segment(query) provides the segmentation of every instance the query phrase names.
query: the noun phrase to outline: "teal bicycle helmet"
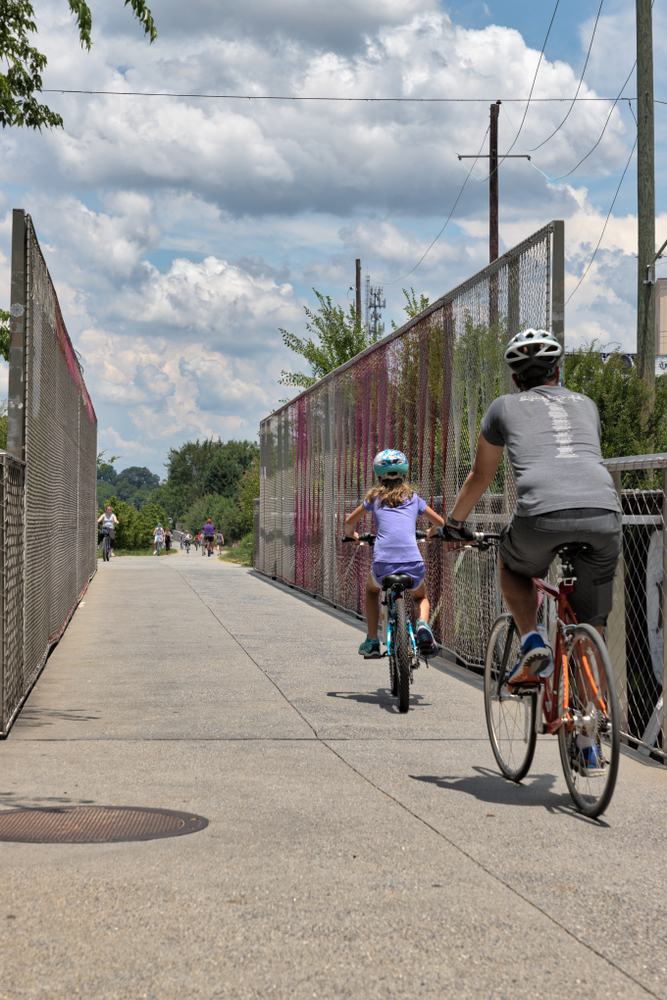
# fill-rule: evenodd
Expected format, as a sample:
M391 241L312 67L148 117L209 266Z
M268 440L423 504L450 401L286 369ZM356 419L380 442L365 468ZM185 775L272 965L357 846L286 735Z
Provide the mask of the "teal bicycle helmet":
M373 471L380 479L405 479L409 471L409 464L406 455L398 450L390 449L385 449L376 455L373 462Z

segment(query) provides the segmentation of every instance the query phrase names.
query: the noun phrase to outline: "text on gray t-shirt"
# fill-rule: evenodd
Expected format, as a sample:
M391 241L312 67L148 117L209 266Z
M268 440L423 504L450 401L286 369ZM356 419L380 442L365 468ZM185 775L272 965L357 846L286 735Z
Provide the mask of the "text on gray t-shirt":
M596 405L590 398L560 386L540 386L528 391L500 396L492 403L482 421L481 432L490 445L506 447L514 471L517 493L517 516L532 516L549 511L573 508L599 508L616 511L621 510L610 473L602 464L600 445L600 421Z

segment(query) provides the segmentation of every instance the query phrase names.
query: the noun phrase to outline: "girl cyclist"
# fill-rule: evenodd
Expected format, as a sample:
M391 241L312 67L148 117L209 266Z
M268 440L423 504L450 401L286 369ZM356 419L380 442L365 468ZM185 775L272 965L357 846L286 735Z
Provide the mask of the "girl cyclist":
M436 528L444 524L443 518L430 508L406 480L409 468L406 456L400 451L388 449L377 453L372 468L379 479L379 485L369 490L363 503L345 519L345 536L359 540L354 527L365 514L372 511L375 523L376 538L372 568L366 584L365 604L368 630L366 639L358 649L365 659L381 658L378 630L380 612L379 601L384 576L396 573L405 573L412 576L415 587L410 591L417 611L417 642L423 656L435 656L438 649L428 622L430 607L425 590L425 566L416 542L415 531L418 516L425 515L432 525L428 533L429 537L436 535Z

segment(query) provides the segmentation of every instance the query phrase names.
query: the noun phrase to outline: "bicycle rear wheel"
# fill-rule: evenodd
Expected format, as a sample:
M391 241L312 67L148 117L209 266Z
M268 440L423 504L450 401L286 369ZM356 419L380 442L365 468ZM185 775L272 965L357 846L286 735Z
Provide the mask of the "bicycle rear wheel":
M400 712L405 713L409 711L410 663L411 644L408 631L407 612L404 596L395 601L396 626L394 639L398 705Z
M612 668L606 647L599 633L591 625L581 624L573 628L567 655L567 674L562 669L559 684L559 702L569 714L571 722L570 727L562 726L558 733L561 760L568 789L578 810L590 817L598 817L607 807L613 794L617 777L620 753L620 715ZM581 736L585 738L588 749L586 760L578 741Z
M510 614L503 614L494 623L487 647L484 676L484 698L487 727L493 752L502 774L511 781L519 782L526 776L532 763L536 742L535 721L537 692L523 695L510 693L506 684L507 676L517 658L520 641L517 629Z

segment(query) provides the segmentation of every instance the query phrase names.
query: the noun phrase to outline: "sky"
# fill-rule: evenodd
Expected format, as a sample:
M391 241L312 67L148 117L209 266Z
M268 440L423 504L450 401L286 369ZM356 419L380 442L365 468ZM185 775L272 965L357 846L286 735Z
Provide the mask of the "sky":
M565 117L579 82L600 1L559 0L533 94L564 101L526 103L555 4L513 0L447 3L436 0L225 0L151 0L159 38L150 46L122 0L93 2L93 48L83 52L65 0L34 0L39 46L48 59L43 88L115 92L110 96L52 93L43 97L64 118L64 129L39 133L6 129L0 145L0 306L8 307L11 209L24 208L33 219L97 413L99 448L121 456L116 468L143 464L164 477L167 450L199 436L256 440L260 420L294 392L277 383L282 369L303 370L304 362L284 347L279 329L305 334L304 306L316 307L314 287L347 308L352 299L356 257L374 284L384 285L386 327L403 321L404 286L435 299L488 263L488 183L480 160L447 227L418 268L413 269L449 215L467 173L457 154L477 152L485 142L490 101L501 100L499 152L507 151L526 113L513 153L531 151L532 160L508 160L500 166L500 253L553 219L566 220L566 299L574 290L594 251L636 135L629 101L582 101ZM636 157L632 157L595 261L566 308L566 341L571 347L593 339L634 350L636 285ZM604 0L579 97L617 97L635 60L634 3ZM370 103L121 96L120 91L299 96L477 98L457 103ZM667 239L663 160L667 105L656 105L656 238ZM654 3L655 96L667 99L665 9ZM596 142L609 116L603 139L585 163L563 179ZM636 96L632 75L623 95ZM658 276L667 276L667 262L658 265Z

